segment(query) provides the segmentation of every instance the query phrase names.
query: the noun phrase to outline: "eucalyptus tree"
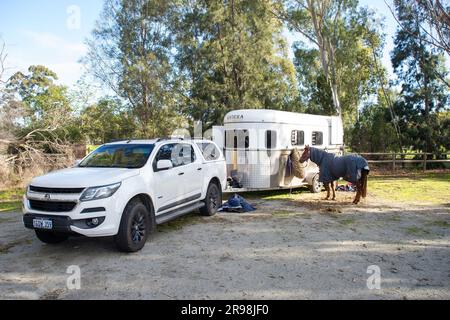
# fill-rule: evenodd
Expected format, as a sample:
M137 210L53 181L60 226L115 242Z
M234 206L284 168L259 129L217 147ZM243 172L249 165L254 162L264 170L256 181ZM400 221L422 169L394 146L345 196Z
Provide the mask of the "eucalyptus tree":
M427 152L434 152L448 147L449 132L442 132L443 125L448 114L450 100L448 81L448 72L442 50L437 48L424 40L427 32L421 27L427 18L426 13L419 5L413 5L407 0L395 0L394 2L397 18L400 24L397 30L394 42L395 47L391 55L391 59L397 79L396 84L401 87L401 96L395 103L396 113L401 117L400 122L405 142L413 148ZM448 141L443 144L442 137Z
M108 88L127 101L138 122L137 136L150 137L167 134L179 124L179 116L174 110L177 100L173 90L174 80L174 72L172 56L173 42L173 36L169 27L169 17L176 2L163 0L106 0L102 13L90 38L87 42L89 50L84 60L90 72Z
M252 1L236 0L225 1L211 0L185 0L179 5L172 24L176 38L176 60L185 99L185 112L208 126L222 122L224 114L230 110L241 108L265 108L289 110L293 108L293 100L296 95L296 85L295 72L292 62L288 57L287 43L283 35L283 24L271 14L278 4L271 0Z

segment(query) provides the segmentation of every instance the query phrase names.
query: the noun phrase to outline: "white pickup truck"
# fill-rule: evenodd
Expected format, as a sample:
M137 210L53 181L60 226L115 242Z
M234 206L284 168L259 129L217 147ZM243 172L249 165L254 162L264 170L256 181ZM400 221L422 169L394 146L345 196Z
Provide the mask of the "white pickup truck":
M140 250L157 225L198 209L202 215L213 216L222 203L222 192L226 187L226 166L224 157L218 147L211 141L203 140L158 139L157 140L133 140L110 143L101 146L87 156L75 167L52 172L32 180L23 199L24 221L25 227L35 230L37 236L41 241L52 244L64 241L71 235L80 235L92 237L114 236L119 250L132 252Z

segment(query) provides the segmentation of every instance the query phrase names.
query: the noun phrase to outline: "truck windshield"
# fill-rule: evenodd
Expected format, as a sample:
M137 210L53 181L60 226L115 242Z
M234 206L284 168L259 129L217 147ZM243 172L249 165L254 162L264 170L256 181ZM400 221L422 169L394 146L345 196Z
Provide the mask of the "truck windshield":
M100 147L88 155L78 166L81 167L90 167L113 168L140 168L145 165L151 153L154 148L154 144L115 144L113 145L105 145Z

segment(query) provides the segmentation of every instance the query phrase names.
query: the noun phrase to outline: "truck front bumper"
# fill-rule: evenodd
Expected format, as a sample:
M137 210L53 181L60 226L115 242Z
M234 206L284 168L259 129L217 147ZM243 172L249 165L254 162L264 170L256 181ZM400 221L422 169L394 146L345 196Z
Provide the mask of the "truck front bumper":
M36 228L33 223L34 219L48 220L52 221L52 228L46 230L55 232L76 234L91 237L99 237L116 235L118 231L118 221L120 224L120 210L117 203L113 197L100 200L85 202L78 202L71 211L65 212L50 212L42 210L38 210L30 205L30 200L24 196L23 203L23 221L26 228L45 230L47 229Z

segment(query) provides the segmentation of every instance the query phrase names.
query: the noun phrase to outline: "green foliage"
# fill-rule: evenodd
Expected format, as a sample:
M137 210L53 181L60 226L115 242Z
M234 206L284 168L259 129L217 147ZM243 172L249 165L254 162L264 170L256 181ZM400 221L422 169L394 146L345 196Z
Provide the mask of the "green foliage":
M36 130L40 131L39 135L35 135L35 139L41 140L48 139L52 140L57 139L74 142L81 139L80 131L73 114L66 87L54 83L58 79L56 74L44 66L39 65L35 66L30 66L27 73L18 72L11 76L7 83L3 94L1 111L6 119L2 126L6 127L7 131L20 139L29 133Z
M401 26L397 31L392 61L398 80L389 88L386 70L380 66L379 57L383 48L383 26L373 12L359 5L358 0L264 0L256 1L234 0L227 1L211 0L105 0L103 11L88 42L89 51L84 61L92 75L109 91L114 91L115 98L94 98L88 84L81 81L78 91L68 92L67 88L56 83L57 75L44 66L31 66L26 73L16 72L0 91L0 133L6 142L14 135L18 140L34 131L33 141L41 139L99 144L115 139L169 136L175 128L188 128L187 121L201 120L205 130L214 124L220 124L228 111L243 108L266 108L317 114L334 115L340 109L344 121L346 144L356 151L398 151L400 145L423 151L444 151L450 148L450 122L448 76L442 53L422 40L427 38L422 27L427 22L426 10L420 10L420 4L407 0L395 0L395 7ZM285 27L302 35L294 44L294 57L291 61L283 32ZM402 90L399 95L392 94L397 88Z
M67 96L67 87L57 85L53 82L58 79L56 74L44 66L30 66L28 70L29 74L24 74L20 72L15 73L8 81L6 86L7 90L18 94L25 108L25 112L23 120L25 125L34 126L38 125L45 126L51 125L61 114L69 114L71 110Z
M311 114L334 115L336 111L333 105L331 89L323 73L320 65L319 50L309 48L305 43L299 42L294 43L294 63L296 70L299 88L299 94L298 98L300 105L305 106L303 111Z
M132 138L136 129L136 125L135 120L131 112L125 109L118 100L108 99L102 99L97 103L89 106L84 109L80 115L81 129L82 133L90 143L102 144L115 139L126 138L124 137Z
M423 40L426 31L420 26L427 18L422 10L412 2L404 0L396 0L394 3L398 18L402 25L398 28L395 39L395 47L391 57L394 70L398 78L397 84L401 86L401 98L396 101L395 110L398 116L403 138L405 144L415 149L430 152L437 152L442 149L448 148L450 136L448 130L441 130L448 125L448 104L450 99L448 85L444 80L448 74L445 69L444 60L441 52L431 46Z
M180 117L174 110L177 101L173 78L173 70L170 58L171 54L172 35L169 31L168 17L170 13L173 2L160 0L151 1L137 0L126 1L114 0L107 0L104 5L104 9L90 40L88 41L89 51L85 61L93 74L105 85L127 101L128 107L136 121L136 127L135 136L147 138L168 134L180 123Z
M218 1L182 1L178 8L173 23L175 27L177 52L176 59L182 76L185 101L183 112L196 119L202 121L205 127L222 122L224 114L231 110L242 108L253 108L290 109L295 92L295 74L292 62L288 59L286 43L282 35L282 24L273 16L272 11L275 5L274 1L251 1L234 0L226 2Z
M364 107L360 113L359 118L355 125L350 129L347 135L349 139L348 143L354 151L361 152L384 152L395 151L396 143L396 133L390 121L390 115L387 107L379 104L369 104Z
M347 125L355 122L358 108L361 104L377 91L376 76L374 72L374 54L382 51L382 36L380 30L381 26L377 22L374 14L366 9L358 7L357 1L341 3L343 14L327 18L332 21L325 20L324 31L332 40L334 47L335 80L338 88L338 95L341 106L343 117ZM333 102L331 86L324 73L319 47L315 46L311 47L311 42L297 41L294 46L294 63L296 68L302 105L306 105L306 111L310 113L332 115L336 113ZM313 23L307 9L303 7L290 7L290 23L296 26L297 31L300 27L306 36L315 39ZM337 9L329 9L330 14ZM334 5L338 5L339 1L335 1Z

